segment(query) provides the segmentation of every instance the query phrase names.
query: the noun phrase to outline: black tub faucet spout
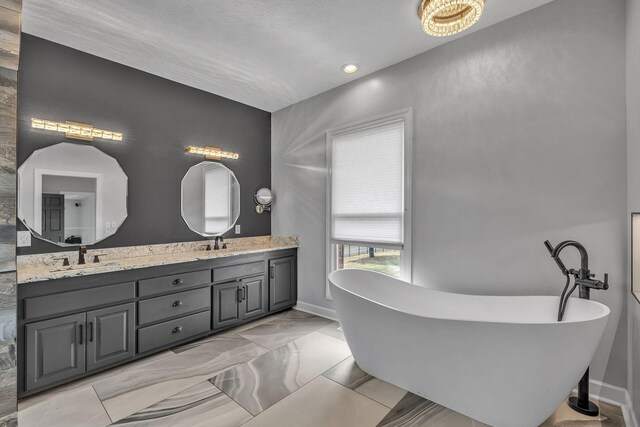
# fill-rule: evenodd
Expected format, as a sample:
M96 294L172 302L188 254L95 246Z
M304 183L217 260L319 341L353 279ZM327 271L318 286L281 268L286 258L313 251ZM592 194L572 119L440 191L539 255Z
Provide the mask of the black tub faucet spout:
M560 303L558 311L558 321L562 321L568 300L576 287L579 287L579 297L583 299L590 299L590 289L607 290L609 286L608 281L608 274L604 274L603 281L594 279L594 275L590 273L588 263L588 255L584 246L577 241L569 240L563 241L554 248L552 244L547 239L544 244L561 271L566 277L566 283L560 298ZM588 367L578 385L578 396L573 396L569 398L568 405L574 410L582 414L590 416L597 416L599 413L599 407L589 400L589 371ZM580 252L581 261L580 270L567 269L559 256L563 249L570 246L575 248ZM569 290L571 275L575 281L573 287Z

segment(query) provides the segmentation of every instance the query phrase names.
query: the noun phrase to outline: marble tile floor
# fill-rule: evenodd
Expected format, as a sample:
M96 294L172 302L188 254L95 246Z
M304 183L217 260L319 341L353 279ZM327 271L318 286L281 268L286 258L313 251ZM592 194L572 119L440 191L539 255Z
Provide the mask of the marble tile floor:
M20 427L37 427L178 426L339 427L382 426L479 427L483 424L371 376L360 370L351 355L337 322L294 310L289 310L141 360L130 363L22 400L19 404L18 420ZM541 427L611 427L625 426L620 408L601 403L602 415L597 418L582 417L569 409L565 403Z

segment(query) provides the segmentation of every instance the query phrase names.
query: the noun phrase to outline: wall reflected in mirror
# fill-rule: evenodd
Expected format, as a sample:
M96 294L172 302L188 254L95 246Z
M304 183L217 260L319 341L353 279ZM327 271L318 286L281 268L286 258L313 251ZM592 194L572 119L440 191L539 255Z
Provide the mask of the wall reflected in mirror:
M240 185L233 172L220 163L208 162L202 162L190 168L183 178L181 191L182 197L181 206L183 219L191 230L203 236L214 236L223 234L234 226L239 216L240 210Z
M127 216L127 177L115 159L92 146L68 143L61 143L35 151L18 170L18 217L31 231L34 236L61 246L90 245L114 235Z

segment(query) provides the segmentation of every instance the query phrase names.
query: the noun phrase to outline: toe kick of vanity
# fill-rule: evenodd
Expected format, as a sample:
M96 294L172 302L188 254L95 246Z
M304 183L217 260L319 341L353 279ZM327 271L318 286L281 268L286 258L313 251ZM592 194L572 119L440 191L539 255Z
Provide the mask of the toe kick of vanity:
M18 389L21 398L85 376L198 339L231 327L292 307L297 301L297 249L285 249L255 254L231 256L178 264L174 264L20 284L18 288Z

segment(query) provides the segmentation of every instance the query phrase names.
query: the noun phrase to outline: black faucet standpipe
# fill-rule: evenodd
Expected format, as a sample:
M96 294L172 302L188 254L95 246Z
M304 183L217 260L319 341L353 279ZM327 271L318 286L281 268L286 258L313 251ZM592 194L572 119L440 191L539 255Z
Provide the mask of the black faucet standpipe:
M87 249L86 246L80 246L79 249L79 253L78 264L81 265L85 264L85 254L87 253Z
M211 251L212 249L211 245L209 244L204 244L206 245L202 245L200 246L206 248L203 250L207 251Z
M583 245L576 241L569 240L561 242L554 248L548 240L543 243L562 272L566 277L566 283L560 299L560 304L558 312L558 321L562 320L569 297L578 286L579 288L579 297L583 299L590 299L590 289L606 290L609 288L608 281L608 274L604 274L603 281L593 279L594 275L590 273L588 265L588 255L586 250ZM578 396L569 397L568 404L573 410L588 416L596 416L600 413L598 406L589 400L589 369L588 367L578 385ZM567 269L559 256L562 250L570 246L574 247L579 251L581 258L581 263L580 270ZM568 293L571 277L572 275L574 279L574 285Z
M222 243L222 249L226 249L227 247L225 243L224 242L224 238L220 236L216 236L215 238L213 250L217 250L221 249L219 245L219 243Z

